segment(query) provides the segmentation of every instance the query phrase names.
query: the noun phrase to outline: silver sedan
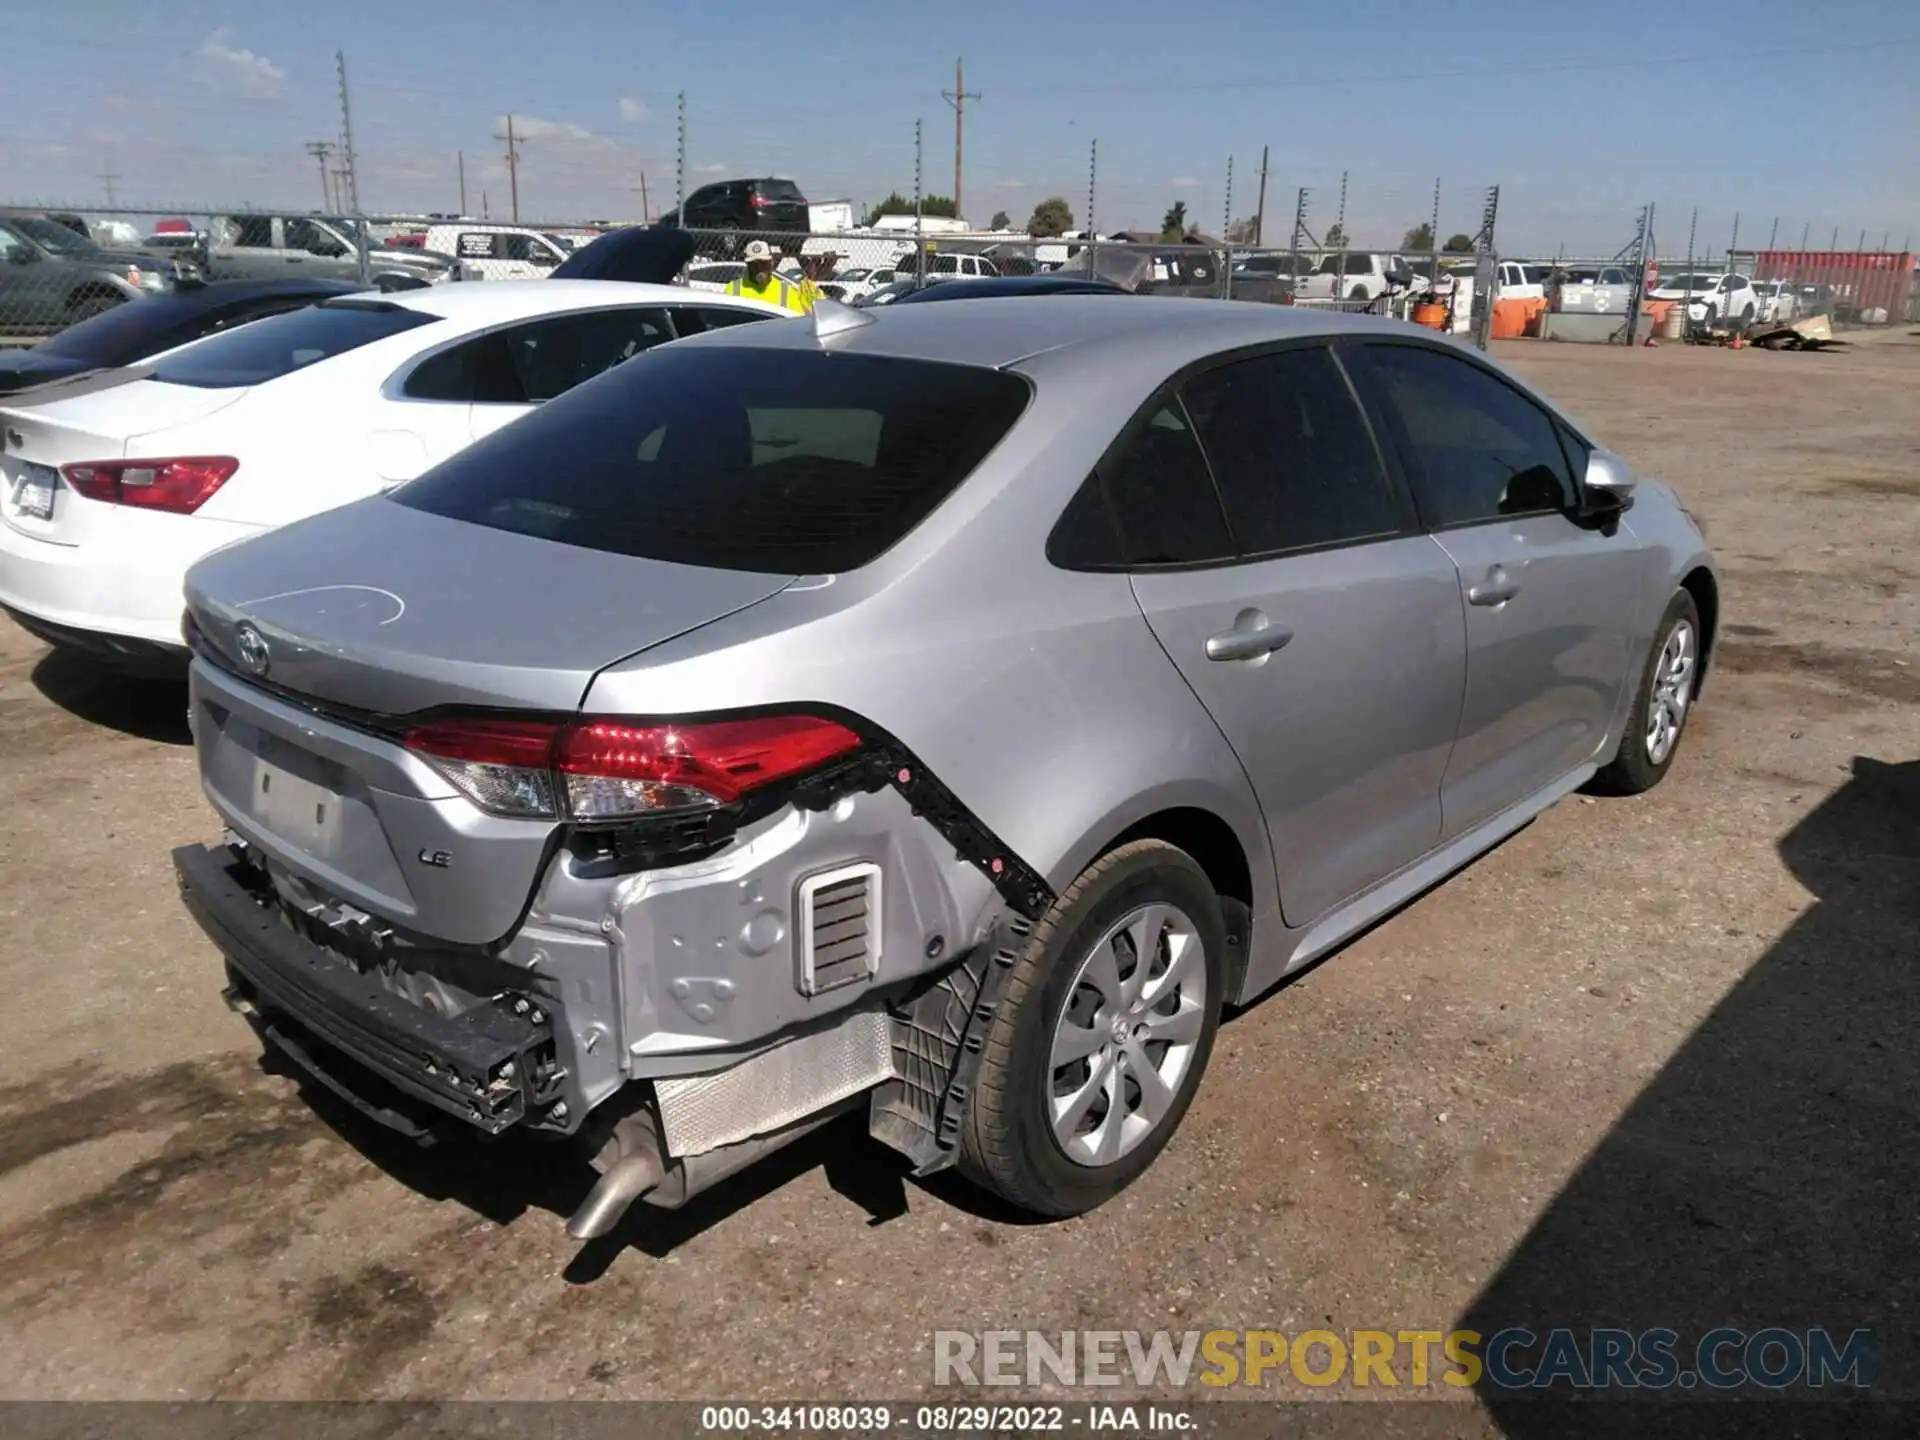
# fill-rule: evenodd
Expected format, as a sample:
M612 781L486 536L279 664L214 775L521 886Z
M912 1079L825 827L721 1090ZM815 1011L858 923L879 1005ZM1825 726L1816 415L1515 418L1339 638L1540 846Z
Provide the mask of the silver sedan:
M1014 1203L1051 1216L1089 1210L1135 1179L1168 1142L1204 1076L1223 1003L1249 1002L1580 788L1644 792L1672 766L1713 654L1721 592L1702 534L1676 498L1487 357L1405 324L1315 311L1188 300L1056 296L855 310L824 302L806 324L732 327L641 354L395 491L216 553L188 577L194 720L203 782L228 838L177 853L185 898L224 954L232 997L267 1037L394 1125L529 1129L575 1146L604 1172L573 1233L602 1234L634 1198L671 1205L849 1108L923 1173L952 1164Z

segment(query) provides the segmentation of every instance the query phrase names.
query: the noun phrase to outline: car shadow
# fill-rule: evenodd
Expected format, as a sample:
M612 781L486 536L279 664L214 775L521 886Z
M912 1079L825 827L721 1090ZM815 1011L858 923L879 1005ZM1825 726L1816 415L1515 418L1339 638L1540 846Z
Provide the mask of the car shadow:
M1712 1404L1704 1379L1650 1390L1590 1390L1579 1404L1566 1383L1544 1393L1480 1378L1476 1392L1505 1434L1517 1437L1673 1433L1915 1434L1920 1422L1920 1078L1920 761L1892 764L1856 757L1849 780L1779 841L1781 859L1816 900L1711 1011L1583 1163L1457 1323L1487 1339L1505 1329L1573 1329L1584 1350L1589 1327L1677 1330L1679 1371L1694 1372L1697 1342L1717 1327L1830 1332L1841 1349L1857 1329L1871 1331L1871 1389L1844 1383L1771 1392L1781 1398ZM1545 1345L1523 1346L1512 1353L1520 1367L1539 1363ZM1778 1348L1764 1364L1781 1365L1789 1354Z
M52 649L35 664L30 676L32 684L46 699L84 721L156 743L183 746L193 743L187 722L188 696L184 678L168 679L136 676L113 670L84 655L67 650Z
M556 1227L577 1210L598 1178L583 1148L513 1131L491 1140L454 1122L438 1129L433 1144L420 1144L364 1116L269 1047L260 1058L264 1072L296 1081L313 1113L349 1146L393 1180L430 1200L457 1203L496 1225L508 1225L535 1211ZM864 1112L855 1111L802 1136L672 1210L637 1201L609 1235L584 1243L563 1274L568 1283L592 1283L629 1247L660 1259L695 1237L816 1168L822 1170L829 1188L864 1211L872 1227L909 1212L909 1163L867 1134Z

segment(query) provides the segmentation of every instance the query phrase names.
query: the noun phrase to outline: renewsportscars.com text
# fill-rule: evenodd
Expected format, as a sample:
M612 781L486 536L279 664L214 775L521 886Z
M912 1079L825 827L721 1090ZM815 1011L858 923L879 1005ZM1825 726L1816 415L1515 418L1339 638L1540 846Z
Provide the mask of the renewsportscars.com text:
M1865 1390L1872 1385L1873 1341L1869 1331L1716 1328L1689 1339L1673 1329L1533 1328L1514 1326L1489 1334L1468 1330L1306 1330L1291 1336L1272 1330L1157 1331L938 1331L933 1334L933 1383L942 1386L1064 1386L1209 1387L1348 1386L1374 1389L1491 1386L1503 1389L1830 1389Z

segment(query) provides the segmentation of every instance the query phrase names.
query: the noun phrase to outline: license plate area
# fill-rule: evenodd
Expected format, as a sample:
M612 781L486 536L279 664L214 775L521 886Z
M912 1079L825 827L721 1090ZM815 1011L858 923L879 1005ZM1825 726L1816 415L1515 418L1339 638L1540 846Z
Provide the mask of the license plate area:
M338 766L258 730L252 737L248 812L264 830L317 859L334 859L339 854L347 805Z
M23 462L13 480L8 501L10 513L15 517L47 523L52 521L59 482L57 472L50 467L30 462Z

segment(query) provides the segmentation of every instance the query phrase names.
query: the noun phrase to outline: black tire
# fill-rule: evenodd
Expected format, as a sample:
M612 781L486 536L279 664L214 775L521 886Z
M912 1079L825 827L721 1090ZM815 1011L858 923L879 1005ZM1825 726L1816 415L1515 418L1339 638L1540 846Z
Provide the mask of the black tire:
M1717 306L1710 304L1705 307L1703 323L1708 326L1712 326L1716 321L1718 317Z
M76 299L69 304L65 313L65 324L76 324L113 309L125 302L124 297L109 295L93 295Z
M1185 852L1161 841L1145 840L1128 844L1100 858L1063 893L1035 929L1007 979L1007 987L989 1028L960 1143L960 1168L970 1179L1024 1210L1047 1216L1069 1216L1089 1211L1116 1195L1148 1168L1176 1129L1204 1075L1219 1021L1224 981L1225 930L1219 900L1203 869ZM1098 941L1122 918L1146 904L1166 904L1185 914L1198 938L1205 985L1197 1036L1166 1111L1145 1135L1110 1164L1075 1161L1057 1137L1049 1110L1059 1073L1051 1062L1054 1035L1068 1004L1084 1005L1092 987L1073 983ZM1118 1070L1123 1098L1138 1101L1138 1081ZM1101 1054L1076 1063L1090 1068L1115 1047L1103 1044Z
M1740 323L1744 326L1750 326L1754 320L1755 314L1755 308L1752 304L1748 304L1743 310Z
M1589 787L1597 793L1619 796L1638 795L1655 787L1666 775L1685 738L1687 717L1691 715L1692 701L1699 689L1703 634L1698 609L1689 591L1676 589L1657 630L1618 751L1612 761L1596 774ZM1685 703L1678 716L1677 728L1664 752L1657 760L1650 740L1651 722L1670 640L1681 625L1690 627L1689 667L1684 678Z

